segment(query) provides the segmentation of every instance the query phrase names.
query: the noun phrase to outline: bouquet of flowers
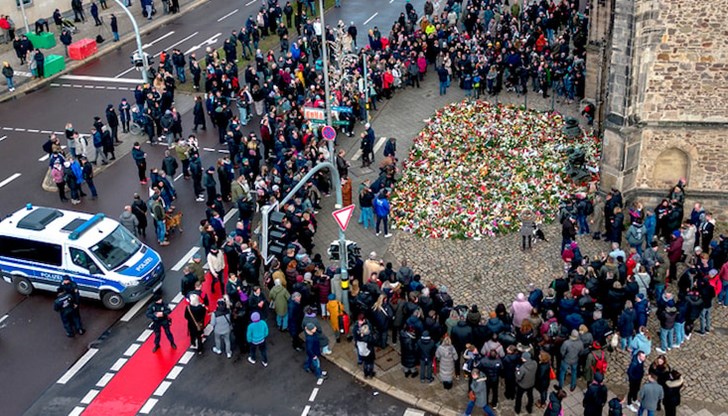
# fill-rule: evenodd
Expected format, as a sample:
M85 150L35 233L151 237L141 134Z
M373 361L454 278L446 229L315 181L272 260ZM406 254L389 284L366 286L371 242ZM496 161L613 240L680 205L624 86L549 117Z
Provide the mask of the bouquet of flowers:
M484 101L464 101L444 107L438 110L415 139L408 159L404 164L403 176L397 185L391 201L394 222L398 228L426 237L467 239L491 236L517 230L520 226L518 214L526 209L543 214L545 219L554 218L561 199L577 191L581 184L573 183L566 173L569 148L579 147L586 152L586 167L593 172L598 172L600 145L598 138L585 135L568 139L562 132L564 121L561 115L554 113L544 113L512 106L492 105Z

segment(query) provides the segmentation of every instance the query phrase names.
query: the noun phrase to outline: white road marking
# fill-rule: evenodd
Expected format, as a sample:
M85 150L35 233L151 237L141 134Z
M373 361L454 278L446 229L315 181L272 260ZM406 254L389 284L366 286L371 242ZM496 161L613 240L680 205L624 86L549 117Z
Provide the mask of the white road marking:
M41 131L37 129L27 129L27 132L32 133L38 133Z
M50 134L54 132L47 130L46 130L41 130L40 133L45 134Z
M139 349L141 345L136 343L132 343L123 354L125 356L129 356L127 357L133 356L135 352Z
M199 49L204 46L211 46L213 45L218 41L218 37L222 35L221 33L217 33L201 43L192 47L183 54L187 55Z
M190 351L186 351L180 359L179 363L185 365L194 357L195 353L196 352Z
M390 0L389 2L391 5L394 1L395 0Z
M145 307L145 305L151 298L152 294L150 294L136 302L122 317L120 320L123 322L129 322L141 309Z
M318 394L319 388L314 388L309 398L309 402L313 402Z
M13 130L20 132L24 132L27 130L23 128L16 128Z
M51 83L50 86L53 87L60 87L61 85L62 84L55 83Z
M311 409L311 407L310 405L306 405L301 414L301 416L307 416Z
M158 400L150 397L144 405L140 410L139 413L144 414L148 414L152 411L153 407L157 404Z
M170 380L175 380L179 375L183 369L184 367L177 365L173 367L173 368L167 376L166 378Z
M190 249L171 269L173 271L180 271L188 262L192 257L199 249L200 248L195 246Z
M154 391L153 395L156 396L163 396L171 385L173 383L170 381L162 381L158 388Z
M0 324L1 324L10 317L8 316L10 315L6 314L1 318L0 319Z
M363 23L363 25L366 25L378 15L378 12L375 12L372 16Z
M256 2L258 0L252 0L250 1L249 1L244 5L249 6Z
M85 409L85 407L80 406L76 406L69 414L68 416L80 416L83 412Z
M136 67L132 67L116 75L114 78L119 78L136 69Z
M183 175L183 173L180 173L180 174L176 176L173 180L175 182L180 179Z
M149 329L145 329L139 336L136 341L142 343L143 343L153 334L153 330Z
M403 416L425 416L425 412L420 410L411 408L407 408Z
M236 9L231 12L225 15L218 19L217 18L217 22L220 22L231 16L239 11L239 9Z
M83 86L81 85L73 85L74 88L83 88Z
M212 324L208 324L205 328L203 332L203 334L205 337L209 337L213 330L213 328Z
M322 385L324 380L323 378L319 378L318 377L317 382L316 384L320 386L321 385Z
M81 400L81 404L85 404L86 405L90 404L100 391L95 389L91 389Z
M184 297L181 292L178 292L176 296L174 297L170 303L173 304L177 304L181 302L184 298Z
M7 138L7 135L0 137L0 142L1 142Z
M0 183L0 188L4 187L4 186L21 176L21 173L15 173L6 179L1 182Z
M7 131L11 131L14 129L10 127L3 127L3 130Z
M108 384L115 374L116 373L106 372L96 384L97 387L104 387Z
M83 85L83 88L90 89L94 89L94 86L88 85Z
M381 137L377 142L374 147L373 149L375 154L377 153L382 146L386 143L387 139L386 137Z
M221 153L229 154L229 150L223 149L219 149L217 150L220 154Z
M66 75L59 77L62 79L72 81L84 81L107 82L117 83L140 84L140 79L134 79L114 77L101 77L95 76L73 75Z
M238 213L238 209L236 208L232 208L226 213L223 220L224 220L224 224L225 224Z
M112 371L116 371L118 372L128 360L127 358L119 358L114 364L110 369Z
M104 86L96 86L93 88L98 89L106 89L106 87Z
M210 152L215 152L216 150L212 148L207 147L203 147L203 150Z
M173 31L171 31L166 34L162 36L147 44L142 45L142 49L145 49L153 45L170 36L174 34L175 32Z
M194 32L194 33L173 44L167 47L166 50L169 50L173 48L190 39L199 34L199 32Z
M58 379L57 384L65 384L89 361L99 350L95 348L91 348L70 368L66 372L62 377Z

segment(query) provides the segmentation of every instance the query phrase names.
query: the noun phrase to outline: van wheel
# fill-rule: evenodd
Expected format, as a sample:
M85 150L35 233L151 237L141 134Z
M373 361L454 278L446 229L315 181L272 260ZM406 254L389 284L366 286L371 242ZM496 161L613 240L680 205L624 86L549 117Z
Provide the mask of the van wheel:
M122 309L125 305L124 301L120 294L113 292L108 291L103 293L102 298L102 302L105 307L111 310L117 310Z
M27 296L33 292L34 288L31 282L27 278L18 276L13 279L14 286L19 294Z

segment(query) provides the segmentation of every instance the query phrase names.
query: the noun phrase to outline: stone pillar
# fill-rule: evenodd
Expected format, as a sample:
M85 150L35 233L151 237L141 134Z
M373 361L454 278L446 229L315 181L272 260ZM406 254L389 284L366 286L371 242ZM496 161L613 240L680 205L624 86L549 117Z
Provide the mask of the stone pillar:
M589 101L596 106L595 121L595 126L600 126L604 117L605 101L607 88L609 56L613 18L614 0L590 0L590 14L588 40L586 51L585 101Z

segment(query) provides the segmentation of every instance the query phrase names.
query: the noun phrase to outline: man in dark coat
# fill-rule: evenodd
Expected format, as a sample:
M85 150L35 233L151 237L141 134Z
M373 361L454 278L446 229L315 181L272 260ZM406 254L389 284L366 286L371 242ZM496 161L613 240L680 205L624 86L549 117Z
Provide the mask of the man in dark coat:
M301 294L295 291L291 296L288 302L288 329L292 339L292 347L297 351L302 351L302 341L300 336L304 314L303 311L303 306L301 303Z
M584 416L601 415L603 408L607 401L608 391L607 387L603 383L603 376L600 372L595 373L593 382L589 385L584 395L583 401L584 411Z

